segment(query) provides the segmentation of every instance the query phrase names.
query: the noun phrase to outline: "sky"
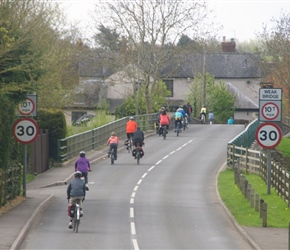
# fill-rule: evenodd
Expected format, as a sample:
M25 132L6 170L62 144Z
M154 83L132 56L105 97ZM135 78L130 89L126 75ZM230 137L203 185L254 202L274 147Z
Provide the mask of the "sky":
M248 41L256 39L256 34L262 32L263 25L267 25L269 28L271 18L279 19L282 12L288 14L290 13L290 0L273 0L269 1L265 0L210 0L206 2L214 11L216 18L216 22L220 23L223 27L217 38L220 40L225 36L227 40L234 38L240 41ZM93 10L94 4L97 0L58 0L58 2L63 2L65 7L65 11L71 21L76 22L85 30L88 30L89 12Z

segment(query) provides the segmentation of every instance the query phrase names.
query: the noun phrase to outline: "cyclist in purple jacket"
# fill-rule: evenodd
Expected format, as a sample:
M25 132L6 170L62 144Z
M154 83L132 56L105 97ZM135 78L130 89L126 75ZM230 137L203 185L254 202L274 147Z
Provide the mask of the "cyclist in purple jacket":
M83 177L85 178L85 182L86 190L89 190L88 185L88 172L91 171L89 160L85 157L85 152L83 151L80 152L80 157L76 160L75 165L75 171L79 171L81 172Z

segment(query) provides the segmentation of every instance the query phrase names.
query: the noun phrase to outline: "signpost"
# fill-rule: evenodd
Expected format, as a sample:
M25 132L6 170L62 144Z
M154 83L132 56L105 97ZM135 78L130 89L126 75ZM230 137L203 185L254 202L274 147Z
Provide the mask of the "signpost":
M280 128L275 124L270 122L276 122L281 121L281 115L282 89L266 88L261 88L259 91L259 121L265 121L266 123L261 124L256 131L256 140L259 145L267 150L267 193L270 194L271 180L271 149L275 148L280 142L282 138L282 133Z
M31 143L32 142L37 138L39 129L37 122L30 118L23 118L18 120L13 124L12 131L14 138L21 143L24 144L24 158L23 179L23 195L25 198L26 194L26 182L27 162L27 144Z

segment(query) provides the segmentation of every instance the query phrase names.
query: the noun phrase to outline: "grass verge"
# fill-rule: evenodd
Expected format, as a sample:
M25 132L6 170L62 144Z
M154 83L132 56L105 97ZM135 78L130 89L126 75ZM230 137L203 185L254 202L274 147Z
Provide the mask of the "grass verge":
M234 184L234 171L231 169L227 169L219 173L218 180L218 190L221 198L224 203L230 211L238 223L243 226L258 227L262 227L262 220L260 217L260 213L255 211L255 208L250 207L250 202L245 198L238 186ZM260 176L253 174L244 175L248 181L252 186L255 191L255 194L259 194L260 198L264 200L267 204L267 227L283 228L287 228L290 220L290 211L286 202L278 195L274 189L271 189L269 196L267 193L267 186Z

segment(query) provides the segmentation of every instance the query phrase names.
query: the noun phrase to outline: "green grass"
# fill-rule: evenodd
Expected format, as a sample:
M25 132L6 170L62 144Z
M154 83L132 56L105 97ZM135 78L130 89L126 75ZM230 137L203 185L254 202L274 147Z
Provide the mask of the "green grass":
M289 158L290 158L290 138L287 138L283 137L280 143L280 144L275 148L279 151L285 156Z
M27 173L26 176L26 182L29 182L35 179L35 175Z
M98 111L95 117L90 121L84 124L77 126L67 126L67 137L73 135L85 132L89 130L91 130L106 124L115 120L115 117L110 115L107 115L105 111Z
M250 206L250 202L245 198L238 186L234 184L234 173L232 169L227 169L219 173L218 180L218 188L220 196L223 201L232 214L235 218L238 223L243 226L258 227L262 227L262 220L260 217L260 212L256 212L255 209ZM267 203L267 226L270 227L283 228L287 228L290 220L290 211L286 202L279 196L277 194L274 189L271 189L269 196L267 193L267 186L260 176L253 174L249 174L245 176L248 181L252 186L255 191L255 194L259 194L260 198L264 200L265 203Z

